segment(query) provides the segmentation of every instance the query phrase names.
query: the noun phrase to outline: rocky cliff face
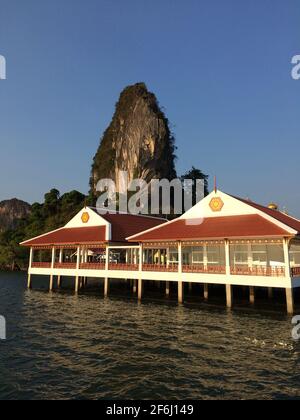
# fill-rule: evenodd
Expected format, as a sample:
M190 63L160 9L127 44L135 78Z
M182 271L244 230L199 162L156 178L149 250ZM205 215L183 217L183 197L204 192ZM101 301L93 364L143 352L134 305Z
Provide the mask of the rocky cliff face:
M31 206L27 203L23 201L16 199L11 199L13 200L8 200L0 202L0 233L8 229L12 229L16 227L17 222L21 219L29 215L31 210Z
M92 193L96 194L96 186L99 179L108 178L115 180L119 192L123 192L122 187L118 182L120 171L128 171L129 181L136 178L141 178L148 182L153 178L163 178L172 179L176 177L175 162L175 141L169 127L169 122L160 108L155 95L149 92L145 84L141 83L126 88L122 93L116 106L116 110L111 123L104 134L99 148L94 158L90 184Z

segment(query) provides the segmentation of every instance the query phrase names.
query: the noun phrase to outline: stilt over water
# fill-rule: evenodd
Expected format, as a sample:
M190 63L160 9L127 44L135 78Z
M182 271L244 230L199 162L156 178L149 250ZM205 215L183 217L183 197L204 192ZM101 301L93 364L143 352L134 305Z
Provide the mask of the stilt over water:
M184 300L184 291L183 282L179 281L178 284L178 302L179 304L183 304Z
M252 286L249 288L250 296L250 304L253 305L255 304L255 290L254 286Z
M294 313L294 294L293 289L289 288L287 289L286 290L286 294L287 308L287 312L289 315L293 315Z
M208 284L204 284L204 299L207 300L208 300L209 296L209 288Z
M140 301L142 300L143 292L143 281L144 280L140 279L138 281L138 300Z
M104 297L108 297L109 291L109 280L110 279L106 278L104 280Z
M227 308L232 308L233 302L233 290L231 285L226 285L226 298Z

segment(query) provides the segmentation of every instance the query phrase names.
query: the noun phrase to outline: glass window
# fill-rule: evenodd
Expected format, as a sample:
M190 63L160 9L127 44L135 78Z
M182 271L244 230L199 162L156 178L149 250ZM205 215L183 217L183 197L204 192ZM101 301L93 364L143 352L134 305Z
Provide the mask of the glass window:
M268 265L267 250L267 245L252 245L252 256L253 266L266 266Z
M231 245L230 248L230 252L231 266L246 265L248 266L249 262L249 249L248 245Z
M294 267L300 266L300 242L297 242L295 241L291 243L290 250L290 256L291 266Z

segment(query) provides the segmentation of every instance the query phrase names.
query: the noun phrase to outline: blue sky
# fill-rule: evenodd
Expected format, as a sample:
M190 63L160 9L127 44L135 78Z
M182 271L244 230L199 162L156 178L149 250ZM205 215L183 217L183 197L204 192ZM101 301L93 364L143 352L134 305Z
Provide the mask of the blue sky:
M42 200L43 194L54 186L63 192L75 189L87 193L91 161L98 146L100 137L110 121L120 92L127 85L142 81L156 94L170 121L177 140L178 156L177 168L180 175L194 165L210 175L218 177L219 187L225 191L264 203L275 201L300 217L299 157L300 153L300 82L291 78L291 58L300 52L300 0L154 0L150 1L136 0L0 0L0 54L5 56L7 61L7 80L0 82L0 175L1 179L0 200L15 196L30 202Z

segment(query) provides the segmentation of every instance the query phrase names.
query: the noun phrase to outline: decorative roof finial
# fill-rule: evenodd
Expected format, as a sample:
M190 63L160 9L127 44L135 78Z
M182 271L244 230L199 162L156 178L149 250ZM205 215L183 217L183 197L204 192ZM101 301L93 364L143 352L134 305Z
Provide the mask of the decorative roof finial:
M217 186L217 178L215 175L214 180L214 189L215 193L217 193L217 189L218 191Z

